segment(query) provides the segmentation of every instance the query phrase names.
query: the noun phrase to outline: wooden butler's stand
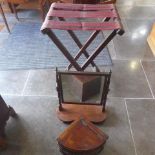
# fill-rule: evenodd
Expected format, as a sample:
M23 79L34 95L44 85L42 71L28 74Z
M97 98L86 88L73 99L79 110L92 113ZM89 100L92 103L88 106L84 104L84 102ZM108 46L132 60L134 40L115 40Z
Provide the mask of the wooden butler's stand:
M65 102L63 97L62 82L61 78L62 72L57 72L57 88L59 100L59 108L57 112L59 119L65 122L71 122L81 116L85 117L89 121L97 123L104 121L106 117L105 106L107 96L109 89L109 85L110 81L111 73L102 73L94 60L103 50L116 35L123 35L124 33L123 27L118 13L116 8L114 4L104 4L102 5L98 4L92 5L94 4L75 4L67 3L69 4L61 3L52 3L52 4L48 12L44 22L42 25L41 30L43 34L46 34L62 53L70 63L67 67L67 71L73 68L79 72L63 72L63 74L78 75L99 76L103 75L105 77L101 100L99 105L95 103L93 104L83 103L83 101L79 103L71 102L73 103ZM53 29L63 30L67 31L70 36L73 40L79 49L76 54L72 56L71 51L69 51L66 47L61 40L63 39L56 36L56 33L54 33ZM87 49L95 39L99 33L102 33L102 31L110 31L109 35L105 39L101 40L101 42L90 54ZM88 31L92 32L89 38L85 42L84 44L82 43L74 31L78 30L83 32ZM89 73L84 72L89 65L95 68L97 72ZM86 84L81 81L81 86L83 90L86 88L92 88L88 83L88 78ZM77 61L82 55L86 58L82 65ZM102 21L94 22L94 19L98 19L99 17ZM87 99L87 95L84 95L83 100ZM92 20L90 21L86 19ZM87 90L90 91L90 89Z

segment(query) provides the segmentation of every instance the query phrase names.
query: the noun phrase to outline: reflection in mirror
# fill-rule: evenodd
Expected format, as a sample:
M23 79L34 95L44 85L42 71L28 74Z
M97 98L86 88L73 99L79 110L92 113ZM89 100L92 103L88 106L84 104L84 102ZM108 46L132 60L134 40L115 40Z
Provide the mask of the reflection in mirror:
M102 95L103 88L104 82L104 76L95 75L83 75L85 74L79 75L61 74L62 86L62 90L63 94L64 102L73 102L82 103L80 102L87 103L100 104Z

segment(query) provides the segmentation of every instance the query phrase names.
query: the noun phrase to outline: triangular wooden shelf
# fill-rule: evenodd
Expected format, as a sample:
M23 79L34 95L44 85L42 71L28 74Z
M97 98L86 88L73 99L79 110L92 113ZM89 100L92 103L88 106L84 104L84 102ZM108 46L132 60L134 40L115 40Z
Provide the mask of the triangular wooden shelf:
M61 152L65 153L66 152L71 155L74 154L79 155L83 154L88 155L95 153L94 154L99 152L103 149L103 145L104 145L108 137L107 135L90 122L85 119L81 118L72 123L57 139Z

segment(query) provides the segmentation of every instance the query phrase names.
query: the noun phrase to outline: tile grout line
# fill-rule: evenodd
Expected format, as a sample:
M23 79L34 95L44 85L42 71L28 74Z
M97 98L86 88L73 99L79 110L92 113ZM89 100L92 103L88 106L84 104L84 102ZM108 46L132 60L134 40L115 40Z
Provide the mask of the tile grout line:
M134 59L132 58L118 58L114 60L123 61L132 61ZM155 60L144 60L142 61L149 62L155 62ZM136 61L140 61L141 59L140 58L138 59L135 58L134 60Z
M21 96L23 96L24 92L28 82L30 76L30 72L31 72L29 69L28 74L28 75L24 85L23 89L21 93Z
M57 98L57 95L27 95L13 94L3 94L3 93L0 95L5 96L17 96L22 97L20 96L25 97L23 96L28 97L52 97Z
M140 63L142 68L147 82L150 90L151 92L151 96L152 94L153 100L155 98L153 92L151 88L151 86L147 77L146 73L142 64L142 61L140 59Z
M19 96L32 97L51 97L58 98L58 96L56 95L38 95L40 94L36 95L27 95L13 94L9 94L1 93L2 96ZM128 98L124 97L111 97L113 96L109 97L110 98L120 98L124 99L124 98L128 100L155 100L155 99L151 98L130 98L126 97Z
M136 144L134 139L134 135L132 130L131 123L128 110L126 102L126 99L124 99L126 109L128 120L130 131L133 143L135 152L135 155L138 155L136 147Z
M133 100L154 100L154 98L126 98L124 99Z
M134 6L135 5L134 7L145 7L143 6L150 7L155 6L155 4L138 4L138 2L135 2ZM116 4L116 6L121 7L125 6L126 7L133 7L133 4Z

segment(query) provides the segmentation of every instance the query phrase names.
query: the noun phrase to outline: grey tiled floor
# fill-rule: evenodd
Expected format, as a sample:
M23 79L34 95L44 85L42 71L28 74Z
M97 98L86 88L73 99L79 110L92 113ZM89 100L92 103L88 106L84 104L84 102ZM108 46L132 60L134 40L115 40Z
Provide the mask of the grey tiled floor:
M97 126L110 135L104 149L99 155L155 155L155 136L154 132L155 126L155 78L155 59L147 43L146 39L151 29L153 22L155 22L155 0L117 0L117 6L121 15L126 34L120 37L116 37L110 44L110 51L114 64L112 68L112 75L110 87L110 92L108 96L107 107L108 117L104 124ZM64 124L57 119L55 112L58 103L57 98L57 94L55 88L55 71L51 69L46 70L31 70L9 71L0 71L0 92L8 104L14 107L19 115L19 120L10 119L8 123L7 130L9 145L8 149L0 154L9 155L60 155L56 142L56 138L64 129L67 125ZM10 22L15 21L13 15L9 20ZM27 18L24 13L20 13L23 18ZM43 106L47 111L42 110Z

